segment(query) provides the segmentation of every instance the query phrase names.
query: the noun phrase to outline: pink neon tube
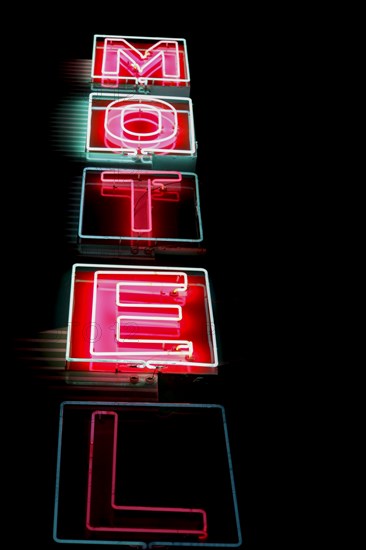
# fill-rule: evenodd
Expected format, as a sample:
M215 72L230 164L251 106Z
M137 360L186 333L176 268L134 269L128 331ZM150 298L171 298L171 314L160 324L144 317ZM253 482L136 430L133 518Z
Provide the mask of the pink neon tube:
M117 77L119 73L119 67L122 64L126 72L133 74L137 74L141 76L148 75L158 67L162 66L163 72L163 76L173 79L179 79L180 75L179 64L179 51L177 41L161 40L145 51L140 51L129 42L123 38L118 39L106 38L104 42L102 69L102 74L107 77Z
M152 185L154 189L165 191L165 186L174 183L180 183L182 179L182 175L178 172L169 172L173 177L147 179L143 188L139 177L127 178L112 171L103 171L101 175L101 182L106 182L113 183L113 186L102 186L101 191L102 196L116 196L122 198L126 198L125 191L129 193L131 204L131 232L148 233L152 231L152 199L175 202L179 201L179 194L176 192L165 196L165 192L161 193L157 196L152 195ZM146 175L146 171L140 171L139 175Z
M127 506L120 506L115 503L116 465L118 434L118 414L112 411L93 411L91 420L88 478L87 503L86 516L86 525L88 529L94 531L117 532L156 533L166 533L190 535L197 535L199 539L203 540L207 538L207 515L204 509L165 507ZM91 506L93 495L93 462L95 449L98 444L98 438L95 433L95 417L98 415L108 415L113 417L113 432L112 436L113 440L111 490L111 499L110 504L112 509L124 511L135 511L159 513L174 513L197 514L202 516L202 529L180 529L132 527L112 527L102 526L96 527L91 525ZM106 443L105 437L103 443L105 448Z

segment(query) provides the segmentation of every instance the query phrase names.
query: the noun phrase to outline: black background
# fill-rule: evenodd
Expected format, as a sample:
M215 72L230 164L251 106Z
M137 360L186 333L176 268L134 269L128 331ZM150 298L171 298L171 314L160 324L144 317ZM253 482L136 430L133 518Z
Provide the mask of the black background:
M266 535L274 543L283 537L283 524L272 529L270 517L279 497L271 486L277 482L277 460L281 447L281 397L276 391L288 351L287 323L290 312L285 309L283 288L291 281L292 271L288 264L291 246L284 246L283 236L289 228L283 222L284 173L278 168L287 153L281 147L280 106L277 102L279 61L273 51L267 33L270 25L260 16L217 11L198 22L191 7L181 5L177 14L156 13L150 5L146 17L142 8L120 6L113 9L113 17L88 5L81 15L64 6L51 7L43 16L47 22L35 18L21 41L25 48L14 46L16 57L23 51L25 76L13 85L18 106L15 120L28 139L23 141L11 123L9 133L16 152L12 161L16 173L21 175L11 184L9 202L14 215L10 226L13 298L11 335L28 334L57 327L57 307L61 282L74 261L67 250L64 234L67 199L63 179L68 177L68 163L50 147L50 118L62 94L59 65L64 59L91 59L93 34L185 37L187 41L198 153L197 172L200 180L203 227L207 252L200 265L209 269L213 290L221 363L218 376L193 389L177 383L162 385L161 400L219 402L226 406L238 497L244 548L257 548ZM10 515L15 524L12 529L13 539L35 544L38 549L58 547L51 541L53 506L57 399L33 387L28 378L22 383L22 366L15 361L11 373L11 382L16 389L16 404L11 439L15 486L10 492L14 500ZM217 46L222 41L226 43L221 54ZM190 266L188 257L181 263ZM23 118L25 104L30 106Z

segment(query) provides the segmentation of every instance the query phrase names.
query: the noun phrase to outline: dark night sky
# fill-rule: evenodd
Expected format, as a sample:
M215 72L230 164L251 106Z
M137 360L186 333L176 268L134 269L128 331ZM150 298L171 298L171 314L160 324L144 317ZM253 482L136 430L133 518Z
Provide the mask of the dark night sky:
M28 39L35 47L25 63L26 80L15 92L23 106L25 91L31 107L20 123L29 137L29 143L16 160L22 175L10 191L14 211L14 231L15 267L12 279L15 288L24 288L24 276L28 285L26 327L20 330L26 333L55 327L57 302L62 278L72 265L64 240L66 194L61 182L68 169L49 145L50 117L60 95L59 64L62 60L91 57L93 34L141 35L183 37L187 39L192 84L191 88L198 145L197 171L201 185L201 203L207 254L200 265L208 269L212 280L223 366L213 389L202 389L202 400L207 399L210 393L226 406L227 410L245 549L257 548L266 528L266 509L274 504L269 486L273 480L276 454L278 450L280 427L276 420L282 406L272 394L283 365L286 334L282 329L284 310L282 305L283 287L292 275L284 266L283 237L285 230L278 193L284 193L278 172L278 134L278 113L273 98L276 94L276 84L273 78L275 64L270 61L269 45L259 19L248 18L239 23L236 13L216 14L216 27L204 21L199 31L193 29L194 14L184 14L165 20L150 13L140 24L141 10L118 8L112 19L106 14L92 15L90 6L83 21L71 11L58 12L50 8L48 29L39 22L32 29ZM47 461L47 455L54 442L44 442L43 434L53 433L52 420L42 419L42 407L54 406L44 394L38 404L24 387L22 412L34 420L23 429L26 444L40 446L20 478L28 496L40 502L33 505L24 530L25 540L39 548L57 548L47 537L52 513L41 499L53 492L53 464ZM12 333L19 334L19 309L24 309L23 293L17 293ZM216 35L229 42L224 55L218 56ZM189 399L182 389L174 388L177 402ZM43 71L39 73L36 59L41 54ZM232 30L231 23L236 20L238 29ZM38 418L41 427L33 427ZM39 477L34 481L33 469Z

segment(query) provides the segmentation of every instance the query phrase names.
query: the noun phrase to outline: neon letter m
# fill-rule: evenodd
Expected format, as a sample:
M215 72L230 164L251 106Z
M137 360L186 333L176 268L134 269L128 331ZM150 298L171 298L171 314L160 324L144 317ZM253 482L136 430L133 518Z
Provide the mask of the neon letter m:
M104 42L102 68L102 73L105 78L118 78L121 72L133 75L138 80L154 76L161 68L163 79L180 79L179 49L177 41L167 40L160 40L147 49L139 50L123 38L106 38Z

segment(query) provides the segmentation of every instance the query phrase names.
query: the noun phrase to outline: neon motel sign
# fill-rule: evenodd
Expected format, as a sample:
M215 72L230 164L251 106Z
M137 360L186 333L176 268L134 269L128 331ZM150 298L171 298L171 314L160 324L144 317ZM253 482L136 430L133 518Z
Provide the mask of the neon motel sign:
M92 64L92 89L103 90L89 95L86 159L137 166L138 170L124 170L113 168L88 168L84 170L80 211L79 238L175 240L179 242L199 242L202 238L197 176L193 173L197 156L192 106L189 97L190 79L185 39L95 35ZM67 371L85 371L89 373L128 373L161 371L176 374L217 374L218 358L210 285L207 270L199 268L123 265L74 264L72 271L66 355ZM226 544L220 535L210 534L215 532L213 506L189 505L198 501L191 490L185 506L177 506L181 498L168 498L169 502L155 502L148 493L148 502L134 498L129 502L121 496L121 443L125 437L122 408L142 407L136 403L72 403L61 404L54 520L54 538L56 542L135 545L146 549L163 544L155 539L181 541L183 546L211 546L240 547L241 537L224 414L223 408L214 405L142 404L146 407L165 408L220 408L222 412L230 491L226 501L232 509L230 522L237 537ZM198 229L194 235L172 230L171 218L178 204L188 203L192 217L198 221ZM69 467L74 458L75 434L77 450L84 459L76 461L78 500L74 510L75 493ZM82 411L65 422L64 413L69 405L82 409L91 404L92 410ZM96 225L85 225L90 208ZM80 502L84 506L79 527L73 511L80 515ZM111 220L108 230L94 228Z

